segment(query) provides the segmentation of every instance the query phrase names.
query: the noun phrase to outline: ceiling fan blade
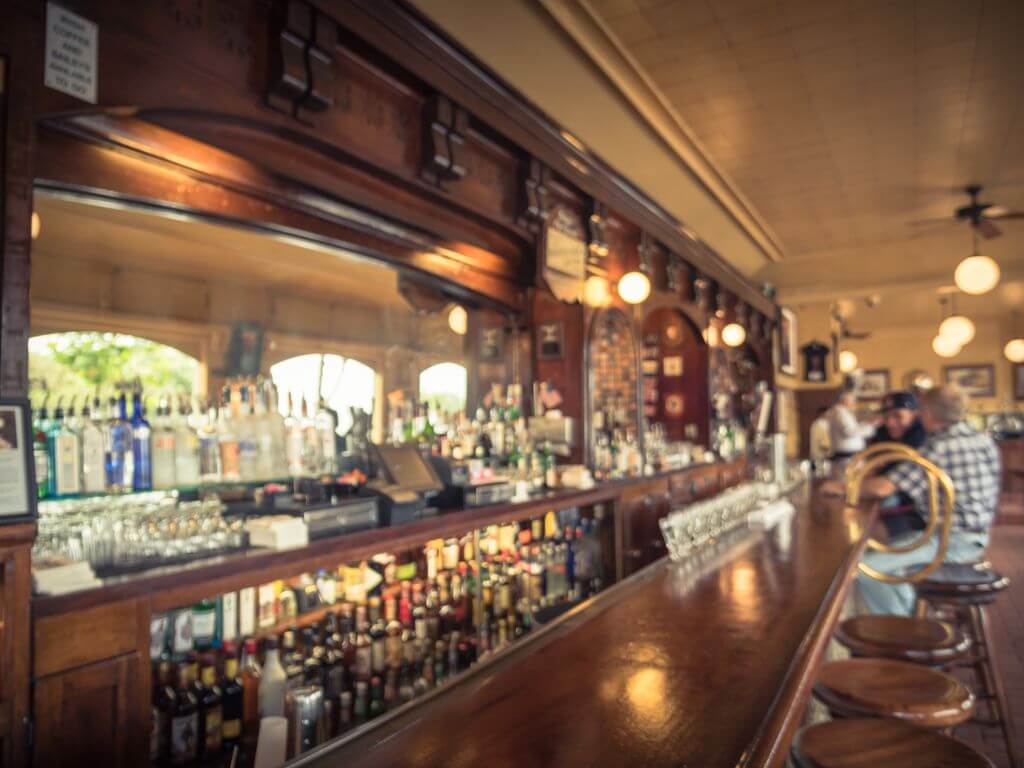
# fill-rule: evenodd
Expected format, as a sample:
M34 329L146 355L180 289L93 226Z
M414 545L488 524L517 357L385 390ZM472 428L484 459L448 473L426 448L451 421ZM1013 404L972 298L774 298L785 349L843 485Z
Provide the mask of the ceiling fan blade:
M987 239L992 239L1001 235L1001 230L989 220L983 218L978 221L976 226L980 234Z
M984 218L1001 220L1024 219L1024 212L1020 211L1013 211L1003 208L1002 208L1000 212L993 215L986 211Z

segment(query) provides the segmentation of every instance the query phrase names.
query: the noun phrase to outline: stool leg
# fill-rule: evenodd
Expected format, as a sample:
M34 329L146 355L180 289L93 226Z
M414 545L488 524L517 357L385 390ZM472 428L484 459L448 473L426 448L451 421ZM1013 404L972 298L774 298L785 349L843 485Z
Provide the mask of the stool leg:
M984 687L989 698L990 709L1003 734L1007 754L1012 768L1020 768L1014 733L1001 676L996 668L994 654L989 642L989 622L985 605L972 605L970 611L972 629L978 643L978 649L981 654L978 666Z

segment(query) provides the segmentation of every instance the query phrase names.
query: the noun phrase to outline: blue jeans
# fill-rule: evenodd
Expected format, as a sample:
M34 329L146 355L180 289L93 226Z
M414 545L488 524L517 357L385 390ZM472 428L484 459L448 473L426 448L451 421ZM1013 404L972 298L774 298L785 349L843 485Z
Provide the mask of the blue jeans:
M857 577L857 586L869 612L879 614L913 615L916 599L913 584L884 584L860 572ZM923 546L910 552L897 554L868 551L863 558L863 562L876 569L888 573L897 573L908 567L927 564L934 557L939 539L935 536ZM972 563L982 559L989 540L989 533L973 533L952 531L945 561L951 563ZM908 544L920 536L920 532L909 532L891 539L890 544L897 546Z

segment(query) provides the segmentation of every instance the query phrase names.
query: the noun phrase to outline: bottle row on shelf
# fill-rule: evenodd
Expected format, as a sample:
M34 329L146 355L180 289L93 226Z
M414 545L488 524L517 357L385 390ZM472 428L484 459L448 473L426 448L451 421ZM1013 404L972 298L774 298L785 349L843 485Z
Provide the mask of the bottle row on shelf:
M364 562L218 596L153 618L151 632L154 679L152 757L159 764L182 765L219 760L224 750L242 742L251 754L262 717L289 716L300 710L315 724L291 742L291 757L416 698L529 633L541 621L604 588L601 536L602 508L596 506L593 517L582 517L575 508L524 523L493 526L460 537L433 541L416 550L376 556Z
M36 480L40 498L194 487L209 483L263 481L290 476L309 476L336 471L337 441L337 417L321 402L317 405L289 396L287 416L278 411L276 390L270 381L237 380L224 386L218 406L211 401L203 405L195 396L162 397L150 419L140 387L131 392L132 412L128 414L128 395L124 392L108 399L105 409L100 398L85 399L77 412L73 399L66 409L59 401L51 416L45 404L34 413L33 438Z

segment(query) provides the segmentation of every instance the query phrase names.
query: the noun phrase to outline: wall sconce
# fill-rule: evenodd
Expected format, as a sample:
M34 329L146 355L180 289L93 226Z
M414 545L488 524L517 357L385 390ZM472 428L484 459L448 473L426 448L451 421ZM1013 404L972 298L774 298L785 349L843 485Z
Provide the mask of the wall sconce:
M450 329L458 335L465 335L468 330L468 315L467 311L463 306L456 304L450 310L448 316L448 324Z

